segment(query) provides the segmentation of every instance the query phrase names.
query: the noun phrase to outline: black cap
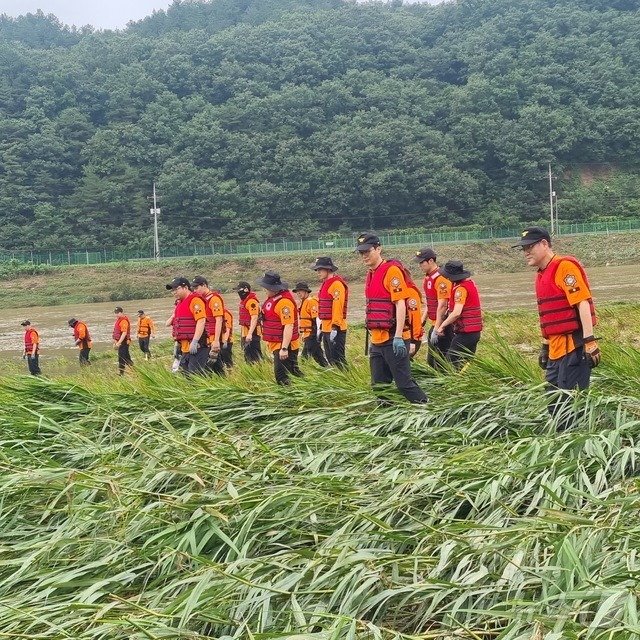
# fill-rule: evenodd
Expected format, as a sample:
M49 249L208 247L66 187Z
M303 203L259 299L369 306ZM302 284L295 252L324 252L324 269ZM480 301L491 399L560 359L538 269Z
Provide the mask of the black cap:
M30 320L26 319L20 323L22 327L23 326L30 326L31 324Z
M551 238L549 233L545 228L535 226L526 228L522 231L520 239L518 243L512 246L512 248L518 248L532 245L542 240L545 240L550 243Z
M172 282L166 285L165 285L167 290L172 290L178 287L184 287L191 288L190 282L186 277L178 277L174 278Z
M266 271L261 279L257 281L258 286L260 286L266 289L273 291L280 291L288 289L289 286L288 283L282 281L280 276L277 272L273 271Z
M71 318L68 320L68 324L70 327L74 327L77 323L78 322L77 319L73 318Z
M427 247L420 250L416 252L414 259L415 262L419 263L433 259L435 262L436 258L436 254L434 250Z
M120 306L118 306L114 309L114 313L123 313L123 308Z
M138 310L137 313L139 315L144 315L144 310Z
M453 282L459 281L468 278L473 274L469 271L465 270L462 261L457 260L453 260L446 263L440 270L440 274L447 279Z
M292 290L293 291L295 292L300 291L305 291L311 294L311 290L307 282L298 282Z
M208 287L208 283L207 279L203 276L196 276L191 282L193 289L197 286L203 285Z
M251 286L248 282L244 281L240 281L237 286L232 289L235 291L242 291L246 290L247 291L251 291Z
M334 272L338 270L337 266L335 266L330 257L318 257L315 262L310 269L316 270L323 269Z
M382 245L378 236L372 233L363 233L358 237L357 241L356 252L362 252L367 251L372 248Z

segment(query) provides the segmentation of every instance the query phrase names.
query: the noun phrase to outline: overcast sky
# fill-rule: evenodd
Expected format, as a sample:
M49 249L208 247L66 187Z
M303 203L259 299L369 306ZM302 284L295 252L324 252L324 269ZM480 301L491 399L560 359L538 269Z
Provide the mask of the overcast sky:
M123 28L130 20L138 20L152 13L153 9L165 9L171 4L172 0L0 0L0 13L5 13L13 17L42 9L45 14L53 13L64 23L71 25L82 26L89 24L97 28ZM434 4L443 0L412 0L416 1L426 1Z

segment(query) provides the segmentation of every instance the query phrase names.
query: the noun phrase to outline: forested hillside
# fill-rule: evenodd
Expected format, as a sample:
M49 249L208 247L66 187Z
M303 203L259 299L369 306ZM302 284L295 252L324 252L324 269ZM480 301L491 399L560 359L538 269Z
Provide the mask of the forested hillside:
M0 247L43 248L128 245L149 242L149 196L154 178L158 182L164 241L305 235L339 229L432 227L447 224L510 224L546 215L546 165L550 160L559 177L560 211L564 220L640 215L640 17L637 0L461 0L441 5L358 4L336 0L214 0L210 2L175 2L167 12L158 12L118 33L70 29L44 14L0 21Z

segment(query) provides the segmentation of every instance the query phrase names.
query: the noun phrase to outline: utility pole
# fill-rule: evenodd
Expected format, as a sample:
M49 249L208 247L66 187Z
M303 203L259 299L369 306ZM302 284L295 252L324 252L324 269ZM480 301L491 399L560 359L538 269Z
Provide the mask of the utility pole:
M553 194L555 209L555 225L556 235L560 235L559 219L558 214L558 200L557 193L554 189Z
M553 200L554 196L553 191L553 179L551 169L551 164L549 161L548 166L549 190L550 212L550 232L552 236L555 230L554 219L554 204Z
M160 214L160 210L157 206L156 189L156 185L154 180L153 187L153 208L149 211L153 217L154 225L154 257L155 261L159 262L160 258L159 236L158 231L158 217Z

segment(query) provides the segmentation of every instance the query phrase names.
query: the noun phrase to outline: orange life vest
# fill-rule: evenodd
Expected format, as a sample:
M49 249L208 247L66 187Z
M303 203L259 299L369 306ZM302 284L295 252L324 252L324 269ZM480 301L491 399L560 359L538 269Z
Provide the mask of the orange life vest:
M453 311L455 304L455 293L458 288L464 288L467 292L467 297L461 314L453 325L454 333L472 333L482 331L483 323L481 305L478 289L473 280L467 279L462 281L453 283L449 304L449 312Z
M245 298L240 301L239 310L239 325L248 328L250 327L251 319L251 315L247 308L247 302L251 300L258 302L257 296L254 292L250 292Z
M318 317L322 320L331 320L333 316L333 298L329 293L329 289L336 281L342 283L345 288L345 300L343 308L343 319L346 319L347 315L348 295L348 287L345 281L337 274L326 279L321 285L318 296L319 303L318 312Z
M151 328L152 324L150 318L144 316L138 319L138 326L137 331L138 337L143 338L148 337L151 333Z
M280 300L285 299L290 300L293 304L294 321L293 328L292 342L299 338L298 319L298 311L293 297L290 291L286 290L280 292L276 295L266 299L262 307L263 330L262 336L265 341L272 343L281 343L284 332L284 327L279 316L275 311L275 307Z
M196 297L202 304L204 310L207 306L200 296L194 293L191 293L178 303L175 309L173 328L173 337L177 340L192 340L195 334L196 326L196 322L190 308L191 303ZM203 339L207 339L204 331L203 333Z
M130 343L130 334L131 324L129 320L128 316L124 315L122 317L118 317L115 322L112 334L113 340L118 341L123 333L120 327L121 320L127 320L127 328L125 341Z
M588 280L584 269L578 260L570 256L566 256L556 260L552 260L544 270L538 272L536 280L536 292L539 317L543 337L548 338L554 335L570 334L582 329L577 308L570 305L563 290L555 282L555 276L561 261L565 260L574 264L580 272L585 282L589 286ZM593 300L588 299L592 321L595 327L597 321Z

